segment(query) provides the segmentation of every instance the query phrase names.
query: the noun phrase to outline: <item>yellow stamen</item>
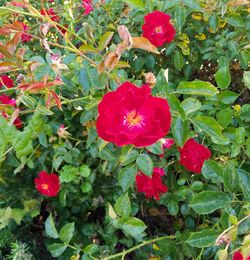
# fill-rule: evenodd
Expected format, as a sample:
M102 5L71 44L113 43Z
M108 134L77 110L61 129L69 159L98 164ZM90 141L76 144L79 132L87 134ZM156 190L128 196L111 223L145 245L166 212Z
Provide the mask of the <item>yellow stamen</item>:
M155 33L161 33L162 32L162 28L163 27L159 26L155 28Z
M44 190L48 190L49 187L48 184L42 184L42 189Z
M125 120L125 121L129 126L130 127L141 125L143 117L136 112L136 110L134 110L130 112L126 115Z

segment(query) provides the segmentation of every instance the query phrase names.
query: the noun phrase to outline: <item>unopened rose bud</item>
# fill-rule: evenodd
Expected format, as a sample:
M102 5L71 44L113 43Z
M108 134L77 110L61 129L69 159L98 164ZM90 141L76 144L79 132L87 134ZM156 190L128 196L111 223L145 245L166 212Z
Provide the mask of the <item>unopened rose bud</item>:
M220 235L217 239L215 243L215 245L219 246L224 244L228 244L230 241L230 235L226 233L227 234L222 235L222 236Z
M22 74L18 74L17 78L16 79L16 80L18 84L22 82L21 81L24 79L24 75Z
M59 137L67 139L70 135L70 134L67 130L66 132L67 128L68 127L65 128L64 124L61 124L61 125L57 131L57 133Z
M168 149L170 149L174 143L174 139L172 138L163 138L159 140L162 142L163 148Z
M155 75L151 72L147 73L145 73L144 76L146 81L146 85L147 84L152 88L154 87L157 81L156 82L156 78Z

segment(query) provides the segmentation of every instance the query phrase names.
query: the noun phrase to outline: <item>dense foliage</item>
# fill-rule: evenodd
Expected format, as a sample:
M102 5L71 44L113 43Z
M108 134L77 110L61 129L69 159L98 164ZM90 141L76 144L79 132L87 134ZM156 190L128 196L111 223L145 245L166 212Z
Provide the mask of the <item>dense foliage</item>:
M1 1L0 14L0 182L1 206L0 210L0 239L1 259L146 259L243 259L250 255L250 109L249 99L250 79L249 65L250 10L245 1L177 0L133 0L129 1L101 0L66 1L58 0L40 1Z

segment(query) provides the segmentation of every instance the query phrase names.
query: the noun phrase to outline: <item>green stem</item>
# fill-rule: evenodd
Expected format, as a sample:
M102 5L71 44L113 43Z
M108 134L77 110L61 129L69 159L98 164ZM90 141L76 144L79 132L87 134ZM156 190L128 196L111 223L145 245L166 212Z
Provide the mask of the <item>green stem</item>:
M107 257L103 258L103 260L107 260L112 259L119 257L122 257L123 260L124 258L127 254L132 252L140 248L152 243L166 239L173 239L176 237L174 236L162 236L164 237L160 237L146 241L145 241L140 244L130 248L130 249L124 251Z

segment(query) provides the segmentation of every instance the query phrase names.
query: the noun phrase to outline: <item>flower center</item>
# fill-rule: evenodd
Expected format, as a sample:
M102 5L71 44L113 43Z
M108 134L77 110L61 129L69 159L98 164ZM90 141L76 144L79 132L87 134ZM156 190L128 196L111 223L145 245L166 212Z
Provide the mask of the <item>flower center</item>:
M162 26L159 26L155 28L155 33L162 33L163 29L162 31Z
M41 185L43 190L48 190L49 186L48 188L48 184L43 184Z
M124 118L124 123L128 125L130 127L138 126L142 126L143 124L142 119L143 121L143 116L139 114L138 114L136 110L131 110L133 111L128 112L126 116Z

